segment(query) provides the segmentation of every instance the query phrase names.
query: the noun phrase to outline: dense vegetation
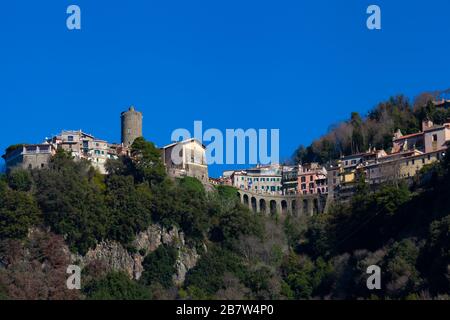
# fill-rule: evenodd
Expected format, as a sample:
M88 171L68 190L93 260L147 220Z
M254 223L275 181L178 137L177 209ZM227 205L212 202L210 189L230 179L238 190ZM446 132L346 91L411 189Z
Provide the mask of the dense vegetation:
M157 148L140 137L132 146L133 157L111 161L107 164L108 174L101 176L86 162L74 160L63 152L58 152L47 169L36 171L16 170L0 178L0 299L313 299L449 299L450 288L450 155L444 161L426 169L412 187L401 184L385 185L374 191L368 188L361 177L351 202L336 204L327 213L309 217L265 217L253 214L239 203L234 188L221 186L209 192L194 178L170 179L166 176ZM144 270L139 281L132 280L128 275L97 264L87 265L83 270L83 287L81 291L65 290L66 266L71 263L66 246L74 253L83 255L102 240L118 241L130 252L137 252L132 243L136 234L155 224L169 228L176 226L185 233L185 242L201 255L195 267L189 270L183 285L175 286L172 280L179 250L176 245L160 245L155 251L142 253ZM444 116L431 105L413 110L403 98L395 98L381 105L364 121L355 114L350 122L352 127L361 129L352 132L350 143L341 142L338 152L360 150L368 145L388 143L387 133L400 124L405 133L417 130L420 117L429 117L436 121ZM382 269L382 290L368 290L366 286L366 267L376 264ZM334 150L324 148L313 152L323 160L335 157ZM387 118L394 119L390 129L377 128ZM369 124L375 126L373 138L369 133Z

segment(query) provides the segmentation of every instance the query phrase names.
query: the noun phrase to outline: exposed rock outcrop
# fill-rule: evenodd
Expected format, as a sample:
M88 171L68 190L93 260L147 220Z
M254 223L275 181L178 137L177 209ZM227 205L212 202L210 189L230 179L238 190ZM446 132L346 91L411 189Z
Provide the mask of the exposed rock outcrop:
M98 244L95 249L89 250L85 256L73 256L71 260L83 267L90 264L98 263L106 266L110 270L121 271L127 273L132 278L138 280L142 276L143 268L142 264L145 256L154 251L162 244L171 245L177 249L178 253L178 257L175 264L176 272L173 277L173 280L176 285L180 285L184 282L187 271L195 266L199 258L197 250L186 245L183 232L181 232L175 227L168 229L156 224L151 226L146 230L138 234L133 243L133 247L137 249L137 252L132 254L125 249L120 243L113 241L104 241Z

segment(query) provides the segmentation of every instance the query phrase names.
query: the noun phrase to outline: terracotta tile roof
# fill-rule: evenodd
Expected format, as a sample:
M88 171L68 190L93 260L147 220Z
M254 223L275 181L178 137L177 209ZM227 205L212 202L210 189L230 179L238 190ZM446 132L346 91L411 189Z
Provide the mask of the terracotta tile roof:
M394 141L401 140L409 138L416 136L424 135L423 134L423 132L420 132L416 133L405 135L401 137L394 139Z

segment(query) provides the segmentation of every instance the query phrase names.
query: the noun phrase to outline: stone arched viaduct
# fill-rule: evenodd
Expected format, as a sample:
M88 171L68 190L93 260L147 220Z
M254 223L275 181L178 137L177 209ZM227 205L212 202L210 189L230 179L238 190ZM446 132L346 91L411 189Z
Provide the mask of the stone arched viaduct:
M305 215L310 216L324 211L326 202L326 196L317 194L311 195L281 195L261 194L253 193L249 191L242 190L238 190L238 195L240 199L241 203L249 207L249 209L256 213L269 214L273 214L280 213L281 215L285 215L289 214L295 216Z

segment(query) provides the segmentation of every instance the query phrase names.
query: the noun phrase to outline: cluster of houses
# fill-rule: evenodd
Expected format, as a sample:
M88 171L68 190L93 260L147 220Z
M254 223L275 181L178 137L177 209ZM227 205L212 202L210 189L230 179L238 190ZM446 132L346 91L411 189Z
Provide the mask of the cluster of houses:
M389 152L373 149L363 153L349 155L326 165L315 163L292 165L273 164L266 166L259 165L251 169L226 171L219 179L209 179L205 146L194 138L172 143L159 149L169 177L192 176L207 184L221 184L233 186L239 189L262 195L327 195L328 199L333 198L344 199L352 194L359 175L363 171L367 183L375 185L393 180L408 179L413 177L425 166L440 160L445 154L447 141L450 141L450 122L438 125L426 119L422 124L422 131L412 134L404 135L398 129L393 136L393 147ZM8 171L18 167L25 169L47 168L53 155L60 149L67 151L76 159L85 159L102 174L106 173L105 165L108 159L116 159L122 156L131 156L130 151L133 141L142 135L142 114L132 107L121 113L121 143L110 143L81 131L65 131L38 144L22 144L9 147L3 157Z
M41 144L20 144L9 147L2 157L5 161L7 172L16 168L29 169L42 169L48 167L52 157L56 154L57 150L63 150L71 154L75 160L85 159L102 174L107 174L105 165L108 159L117 159L122 156L131 156L131 146L135 139L142 136L142 113L135 110L133 106L126 111L121 113L121 143L110 143L105 140L97 138L80 130L76 131L64 130L59 134L50 138L46 138ZM183 140L160 148L162 159L170 176L175 177L192 176L205 183L209 183L208 170L204 145L194 139ZM174 150L178 153L176 164L173 160L172 154Z
M374 185L390 181L412 178L425 166L442 159L445 155L446 144L450 139L450 123L445 123L437 126L428 120L422 122L422 131L412 134L404 135L398 129L393 136L393 146L389 153L383 150L372 149L362 153L345 156L338 160L326 165L321 165L317 163L301 164L293 166L283 165L257 166L248 170L225 171L222 177L213 182L220 184L228 185L257 194L280 195L297 194L301 195L318 194L326 195L330 198L337 198L344 199L353 193L358 174L363 172L367 183Z

